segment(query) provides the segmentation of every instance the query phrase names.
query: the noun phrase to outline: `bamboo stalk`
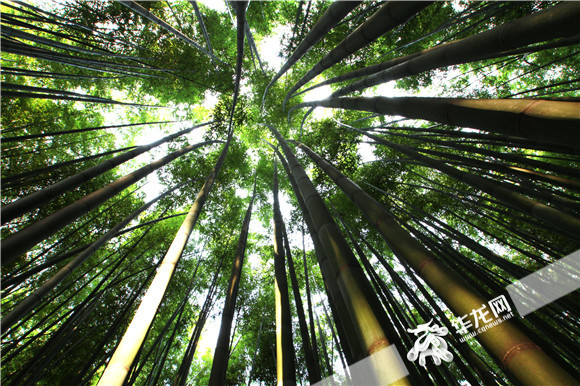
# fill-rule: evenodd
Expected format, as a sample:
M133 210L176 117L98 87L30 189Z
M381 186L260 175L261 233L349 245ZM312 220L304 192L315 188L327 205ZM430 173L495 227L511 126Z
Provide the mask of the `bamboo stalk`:
M56 212L17 232L2 240L1 249L3 258L2 265L7 264L29 250L38 243L46 239L61 229L92 209L99 206L113 196L146 176L161 167L167 164L182 155L192 151L197 148L217 141L210 141L188 146L170 154L139 169L132 173L126 175Z
M280 133L271 126L267 125L277 138L288 160L292 172L295 176L301 193L312 216L321 243L327 255L327 259L333 274L328 280L336 280L352 320L357 336L365 349L357 354L363 358L382 350L391 344L385 333L387 329L381 324L389 322L382 307L365 275L321 198ZM388 372L407 373L396 363L388 363L374 368L377 377L383 381L389 377ZM407 377L399 379L398 383L407 384Z
M392 215L373 198L366 193L334 167L304 145L299 143L299 146L340 188L361 211L367 219L379 232L394 253L409 264L431 287L453 311L457 315L467 315L474 321L470 311L479 308L487 302L458 275L444 266L420 243L406 232L394 219ZM510 321L504 322L480 334L478 338L518 380L525 384L575 384L574 379L562 369Z

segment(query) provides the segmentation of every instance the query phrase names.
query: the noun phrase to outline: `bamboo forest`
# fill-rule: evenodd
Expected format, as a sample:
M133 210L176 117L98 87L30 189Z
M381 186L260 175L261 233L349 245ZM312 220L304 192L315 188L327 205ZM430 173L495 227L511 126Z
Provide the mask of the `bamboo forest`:
M580 381L580 221L580 1L207 1L1 0L1 312L1 381L3 385L289 385L298 384L573 385ZM558 294L524 312L515 288L524 288L522 300L553 288ZM536 288L523 285L558 266L562 273L543 276Z

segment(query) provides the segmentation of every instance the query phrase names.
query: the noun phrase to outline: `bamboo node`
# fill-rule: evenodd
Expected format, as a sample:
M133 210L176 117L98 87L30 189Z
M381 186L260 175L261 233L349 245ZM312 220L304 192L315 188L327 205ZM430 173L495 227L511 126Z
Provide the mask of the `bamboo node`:
M525 137L525 135L522 131L521 124L520 124L522 117L524 117L528 111L534 105L540 102L541 101L536 100L528 104L518 115L518 117L516 123L516 131L521 137Z
M536 349L541 351L540 347L538 347L535 343L529 342L528 343L524 343L515 345L508 349L502 359L502 363L503 367L507 369L508 367L508 362L512 359L513 355L519 351L525 350L528 349Z
M426 258L428 259L424 259L419 265L417 269L418 274L421 274L423 268L428 264L434 262L434 259L432 258Z
M373 354L373 353L390 345L390 343L387 339L383 338L376 341L372 344L369 347L367 351L368 356Z
M336 276L340 275L342 272L344 270L349 268L349 265L350 264L346 263L344 264L339 268Z

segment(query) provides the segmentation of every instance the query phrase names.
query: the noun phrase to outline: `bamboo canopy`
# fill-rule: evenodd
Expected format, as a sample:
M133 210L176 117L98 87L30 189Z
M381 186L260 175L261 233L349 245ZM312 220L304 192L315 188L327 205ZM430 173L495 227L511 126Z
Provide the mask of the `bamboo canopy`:
M580 246L580 79L578 61L580 5L574 2L366 2L360 1L226 2L222 5L205 2L68 1L52 4L9 0L1 4L1 155L1 382L6 385L61 384L139 385L176 384L398 384L573 385L580 379L580 335L576 260Z

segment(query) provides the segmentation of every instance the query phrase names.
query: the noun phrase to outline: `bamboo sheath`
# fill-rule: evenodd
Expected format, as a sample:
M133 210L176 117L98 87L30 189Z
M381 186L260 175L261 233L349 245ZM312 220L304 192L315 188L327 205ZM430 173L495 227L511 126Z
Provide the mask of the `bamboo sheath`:
M146 152L153 148L186 134L197 128L205 126L212 122L207 122L172 134L150 144L141 146L105 161L99 164L84 170L54 184L34 193L30 194L4 206L0 210L0 215L3 224L28 212L36 208L60 195L73 189L79 186L85 182L110 170L117 166Z
M385 82L421 73L432 69L494 57L504 51L519 48L531 44L563 37L567 38L578 34L577 24L580 17L580 4L573 2L565 2L545 10L535 13L467 38L452 42L423 51L419 55L409 56L407 61L351 84L333 93L333 97L346 95Z
M408 118L423 119L456 126L473 128L491 132L534 140L549 142L576 148L580 148L580 102L569 102L527 99L473 99L451 98L397 97L392 98L380 97L357 97L353 98L332 98L320 101L306 102L293 107L291 111L297 108L319 106L372 112L387 115L401 115Z
M341 189L361 211L372 225L376 228L396 255L407 262L433 289L457 315L468 315L475 322L470 314L473 309L478 309L487 302L459 276L447 268L419 242L408 234L394 219L392 215L375 200L335 168L303 144L297 144ZM576 384L575 380L562 369L511 322L505 321L481 334L477 337L522 384L549 384L553 385Z
M358 338L363 345L365 351L358 354L364 358L387 347L391 344L386 335L382 323L387 323L387 317L380 303L356 259L324 203L282 136L275 128L267 125L277 138L288 161L292 172L296 179L301 193L308 208L317 231L321 244L327 255L332 274L329 280L336 280L341 293L344 299ZM374 369L380 380L388 379L388 372L405 373L404 369L400 368L398 363L387 363L382 367ZM407 378L402 378L397 383L408 384Z
M192 151L197 148L216 142L217 141L209 141L185 147L120 178L115 181L56 212L40 220L3 240L1 244L2 260L3 266L29 250L35 245L49 237L84 214L97 207L124 189L140 180L149 174L179 157Z

